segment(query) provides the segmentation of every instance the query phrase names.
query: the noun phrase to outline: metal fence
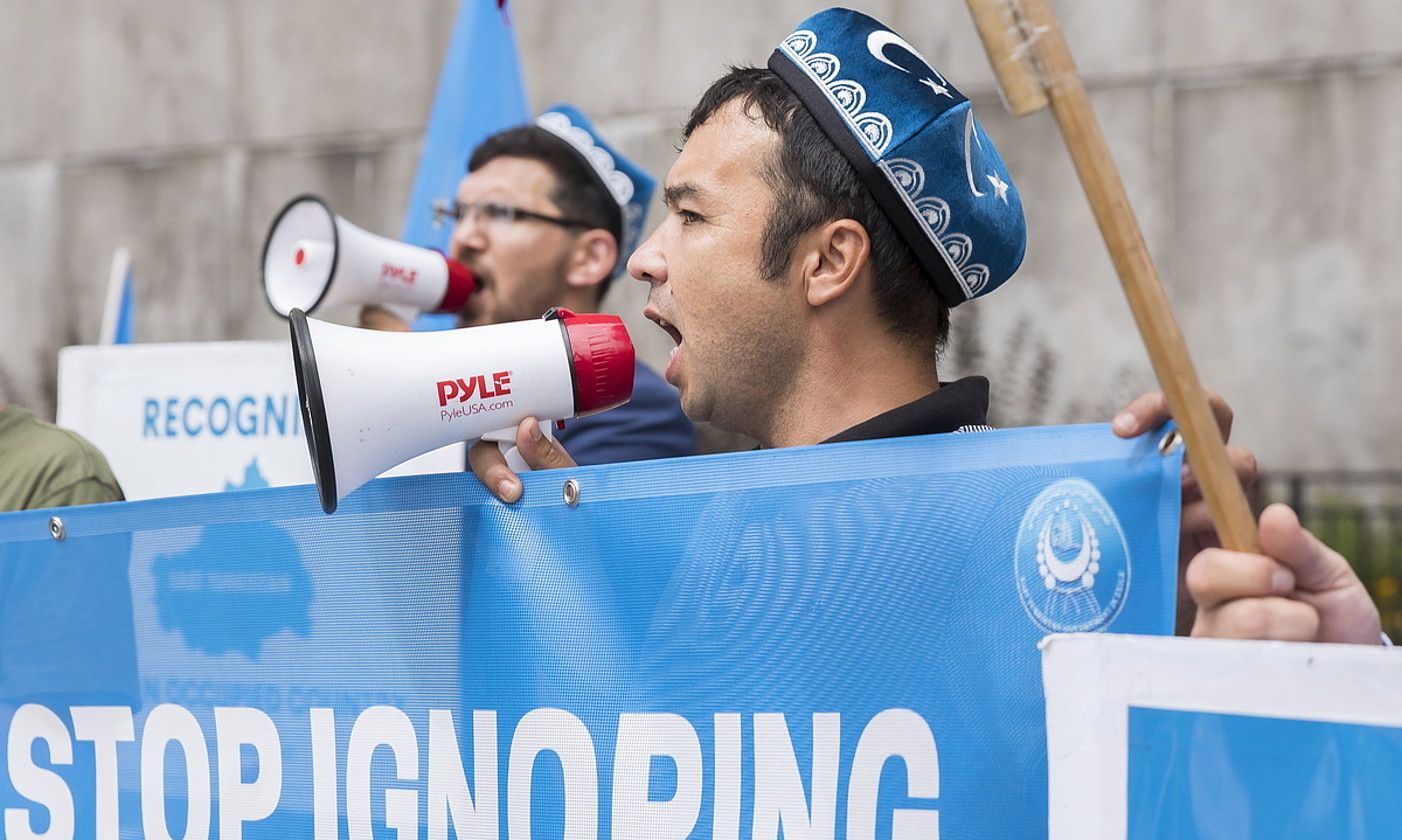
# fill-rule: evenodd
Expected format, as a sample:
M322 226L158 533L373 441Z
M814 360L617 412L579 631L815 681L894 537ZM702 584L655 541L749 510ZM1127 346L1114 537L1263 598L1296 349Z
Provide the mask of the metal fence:
M1395 640L1402 640L1402 472L1373 471L1369 472L1317 471L1313 472L1277 472L1263 475L1257 486L1254 500L1258 510L1275 501L1286 501L1298 512L1303 523L1327 544L1348 558L1368 588L1380 610L1384 630Z

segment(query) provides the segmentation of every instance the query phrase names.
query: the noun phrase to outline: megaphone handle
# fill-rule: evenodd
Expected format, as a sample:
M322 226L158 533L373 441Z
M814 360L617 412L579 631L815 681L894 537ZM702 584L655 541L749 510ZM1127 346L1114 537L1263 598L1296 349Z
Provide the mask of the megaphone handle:
M501 441L498 444L500 450L505 458L507 466L517 474L530 471L529 467L519 453L519 449L516 445Z
M485 441L495 441L506 460L507 465L514 471L518 473L527 472L531 470L522 457L516 444L516 426L505 429L497 430L484 434L481 439ZM544 436L553 439L553 423L541 419L539 425Z
M411 327L421 313L421 312L413 307L402 304L384 302L377 305L389 312Z

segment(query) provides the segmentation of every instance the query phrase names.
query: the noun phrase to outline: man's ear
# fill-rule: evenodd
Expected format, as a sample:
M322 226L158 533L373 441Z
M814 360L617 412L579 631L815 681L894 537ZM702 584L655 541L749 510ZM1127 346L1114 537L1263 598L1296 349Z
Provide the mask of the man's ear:
M566 267L565 280L567 287L580 288L596 286L611 276L618 259L618 247L615 237L609 232L602 229L591 229L580 235L575 242Z
M864 227L853 219L838 219L822 226L805 237L807 241L802 264L805 295L809 305L817 307L838 299L849 292L862 272L870 263L870 239Z

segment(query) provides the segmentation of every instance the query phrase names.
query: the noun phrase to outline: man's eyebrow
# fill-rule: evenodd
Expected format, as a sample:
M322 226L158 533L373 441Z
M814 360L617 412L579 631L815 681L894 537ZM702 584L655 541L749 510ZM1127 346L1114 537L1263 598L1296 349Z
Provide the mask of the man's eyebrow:
M663 199L666 206L673 209L681 202L687 199L693 199L701 195L701 191L695 184L684 182L679 184L665 186Z

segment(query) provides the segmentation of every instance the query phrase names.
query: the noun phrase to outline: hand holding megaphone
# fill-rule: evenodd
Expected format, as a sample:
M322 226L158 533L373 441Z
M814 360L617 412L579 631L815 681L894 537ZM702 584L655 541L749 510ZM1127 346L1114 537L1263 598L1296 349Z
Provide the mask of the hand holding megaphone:
M632 393L635 353L625 327L616 315L575 315L567 310L553 310L542 319L436 332L392 333L341 326L309 318L297 308L289 313L294 367L314 475L323 509L330 514L345 496L381 472L418 455L458 441L484 438L515 440L516 427L528 417L540 418L542 430L549 422L597 413L627 402Z
M469 467L483 484L500 500L509 504L520 498L522 487L519 474L535 470L567 468L578 466L572 456L552 434L550 424L534 418L529 418L515 428L501 430L484 436L480 442L468 448Z
M407 322L418 312L452 312L458 310L478 287L473 272L439 252L368 233L335 214L323 199L310 195L296 197L279 212L263 245L262 272L267 300L276 313L285 317L295 308L307 313L343 304L379 305Z
M495 443L507 466L512 470L519 473L532 470L532 466L520 449L517 439L519 427L511 427L484 433L479 440L488 443ZM549 424L541 425L537 419L537 428L543 439L549 441L545 446L552 446L554 437Z

